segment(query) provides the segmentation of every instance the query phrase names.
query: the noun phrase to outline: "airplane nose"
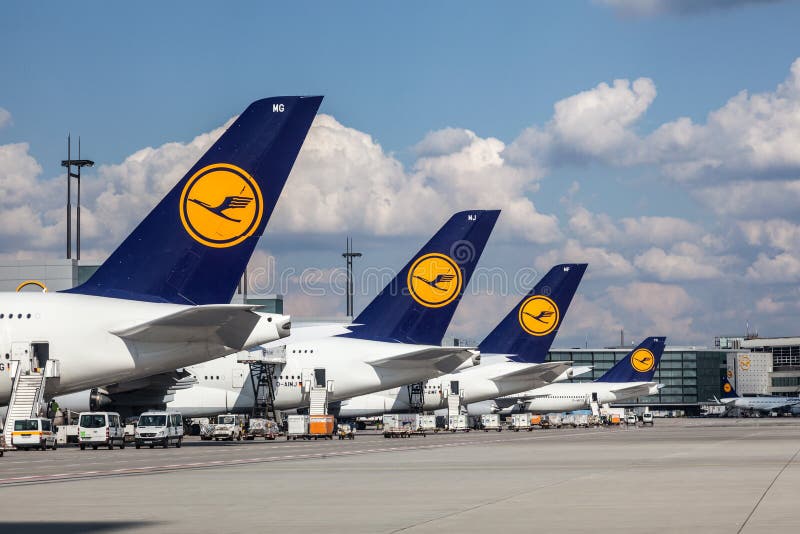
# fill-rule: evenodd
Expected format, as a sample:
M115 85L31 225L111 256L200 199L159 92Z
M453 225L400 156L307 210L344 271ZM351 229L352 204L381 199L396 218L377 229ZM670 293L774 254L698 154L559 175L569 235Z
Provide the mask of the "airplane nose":
M277 327L278 335L282 338L289 336L291 332L291 318L287 315L283 321L278 322Z

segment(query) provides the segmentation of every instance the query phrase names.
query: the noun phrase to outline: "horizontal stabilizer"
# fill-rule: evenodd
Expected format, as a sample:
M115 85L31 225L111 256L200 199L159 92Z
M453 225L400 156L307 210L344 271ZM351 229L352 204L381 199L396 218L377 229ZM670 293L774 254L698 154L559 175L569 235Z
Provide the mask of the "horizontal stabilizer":
M110 332L128 341L141 342L184 342L189 343L206 342L242 350L262 317L253 311L257 306L245 305L203 305L190 307L171 314L129 327Z
M453 371L463 363L478 354L477 350L463 347L430 347L416 351L366 362L372 366L387 369L414 369L429 368L434 372L448 373Z
M572 366L572 362L568 361L559 361L532 365L528 365L521 369L514 371L492 378L493 382L508 381L535 381L545 383L551 383L563 373Z

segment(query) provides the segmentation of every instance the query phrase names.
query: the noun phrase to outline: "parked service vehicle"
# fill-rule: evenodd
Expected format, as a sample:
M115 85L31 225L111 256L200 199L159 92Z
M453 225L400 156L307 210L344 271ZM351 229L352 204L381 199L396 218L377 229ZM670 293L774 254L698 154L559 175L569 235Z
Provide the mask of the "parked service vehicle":
M115 444L123 450L125 446L124 429L121 423L119 414L115 412L81 412L79 416L78 435L78 440L81 451L85 449L88 444L95 450L101 445L106 446L110 449L113 449Z
M52 422L48 419L42 418L15 419L12 437L12 446L18 449L32 449L45 450L48 448L55 450L57 446L56 434L52 428Z
M470 428L468 423L468 419L467 415L463 414L456 415L450 415L448 418L448 429L452 432L460 431L469 432Z
M652 413L650 412L646 412L642 414L642 422L643 426L648 424L652 426L654 425L654 417Z
M290 439L295 440L299 438L304 439L308 439L309 421L309 415L289 415L287 418L287 429L286 440Z
M630 426L631 425L636 426L638 419L636 415L637 414L628 414L626 417L625 421L626 425Z
M431 431L435 433L439 430L437 426L436 415L416 414L416 418L414 424L414 431L424 433Z
M531 413L518 413L516 414L512 414L511 419L512 417L510 428L516 432L523 430L532 431L531 420Z
M339 423L337 429L338 439L341 440L348 439L353 440L355 437L355 429L353 425L349 423Z
M555 428L560 429L563 425L563 420L561 414L546 414L542 419L541 424L543 428Z
M274 421L261 418L250 418L244 439L249 440L253 440L257 437L262 437L266 440L275 440L280 434L280 430L278 426Z
M184 433L183 422L181 414L176 412L156 411L152 411L141 414L137 423L135 433L135 446L138 450L141 446L146 445L152 448L157 445L167 448L170 444L174 444L177 448L181 447L183 437Z
M333 440L335 420L333 415L311 415L309 421L309 435L315 439L320 438Z
M238 440L242 440L242 418L240 415L232 414L223 414L217 416L217 421L213 428L212 438L216 441L223 440L233 441L234 439Z
M500 414L481 414L481 426L485 432L492 430L501 431L502 427L500 418Z

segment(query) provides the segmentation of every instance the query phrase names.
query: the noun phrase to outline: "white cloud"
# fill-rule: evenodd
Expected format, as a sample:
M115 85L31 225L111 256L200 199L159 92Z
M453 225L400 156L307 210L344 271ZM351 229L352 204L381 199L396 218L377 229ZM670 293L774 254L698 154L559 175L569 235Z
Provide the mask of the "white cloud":
M536 267L544 272L555 264L567 262L589 262L587 277L617 277L630 275L634 272L633 265L620 254L600 247L585 247L578 241L574 239L568 239L561 248L551 250L537 257L535 263Z
M785 308L785 304L781 302L776 301L773 297L769 296L765 296L756 302L756 311L761 312L759 313L775 314L783 312Z
M784 252L772 257L763 252L758 254L756 261L748 268L746 274L748 279L756 282L768 284L783 283L795 283L800 281L800 258L793 254Z
M543 127L532 127L525 130L507 149L508 160L519 165L550 165L568 161L596 159L623 164L631 160L638 151L639 139L631 128L643 115L655 98L657 89L650 78L638 78L633 83L625 79L614 80L611 86L604 82L595 87L564 99L555 104L553 119Z
M795 215L800 204L800 180L743 180L694 189L691 192L694 197L718 215L735 218L774 217L785 217Z
M591 212L583 206L576 206L570 210L571 212L568 222L569 228L581 241L590 244L607 244L619 240L620 236L620 232L614 223L611 217L602 213L598 214Z
M11 124L12 124L12 117L10 112L4 108L0 107L0 129Z
M714 10L729 9L749 5L761 5L780 1L782 0L592 0L597 4L606 6L613 9L617 14L628 17L648 17L667 14L676 15L691 15L709 12Z
M698 304L681 286L655 283L633 282L624 286L610 286L607 292L612 304L621 308L627 313L626 329L639 332L648 332L644 335L653 336L665 335L677 340L687 340L696 339L698 334L692 328Z
M800 225L791 222L783 219L774 219L765 221L759 220L740 221L739 225L749 244L759 246L763 245L786 251L791 251L800 252Z
M711 279L722 276L722 272L715 266L703 259L705 258L690 254L668 253L660 248L653 247L635 258L634 265L641 270L654 276L661 281L694 280Z
M680 241L694 239L702 236L703 230L695 224L683 219L671 217L644 216L636 218L622 218L621 222L626 239L633 242L664 246Z

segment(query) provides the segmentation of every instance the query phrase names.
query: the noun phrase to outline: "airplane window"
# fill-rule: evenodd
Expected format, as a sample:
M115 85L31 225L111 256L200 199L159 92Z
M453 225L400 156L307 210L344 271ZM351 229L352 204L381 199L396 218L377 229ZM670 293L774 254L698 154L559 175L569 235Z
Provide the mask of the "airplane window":
M22 318L22 314L20 312L17 316L18 319L21 319Z
M4 314L1 314L0 312L0 319L4 318Z
M31 314L29 312L27 315L28 320L29 319L31 318Z

